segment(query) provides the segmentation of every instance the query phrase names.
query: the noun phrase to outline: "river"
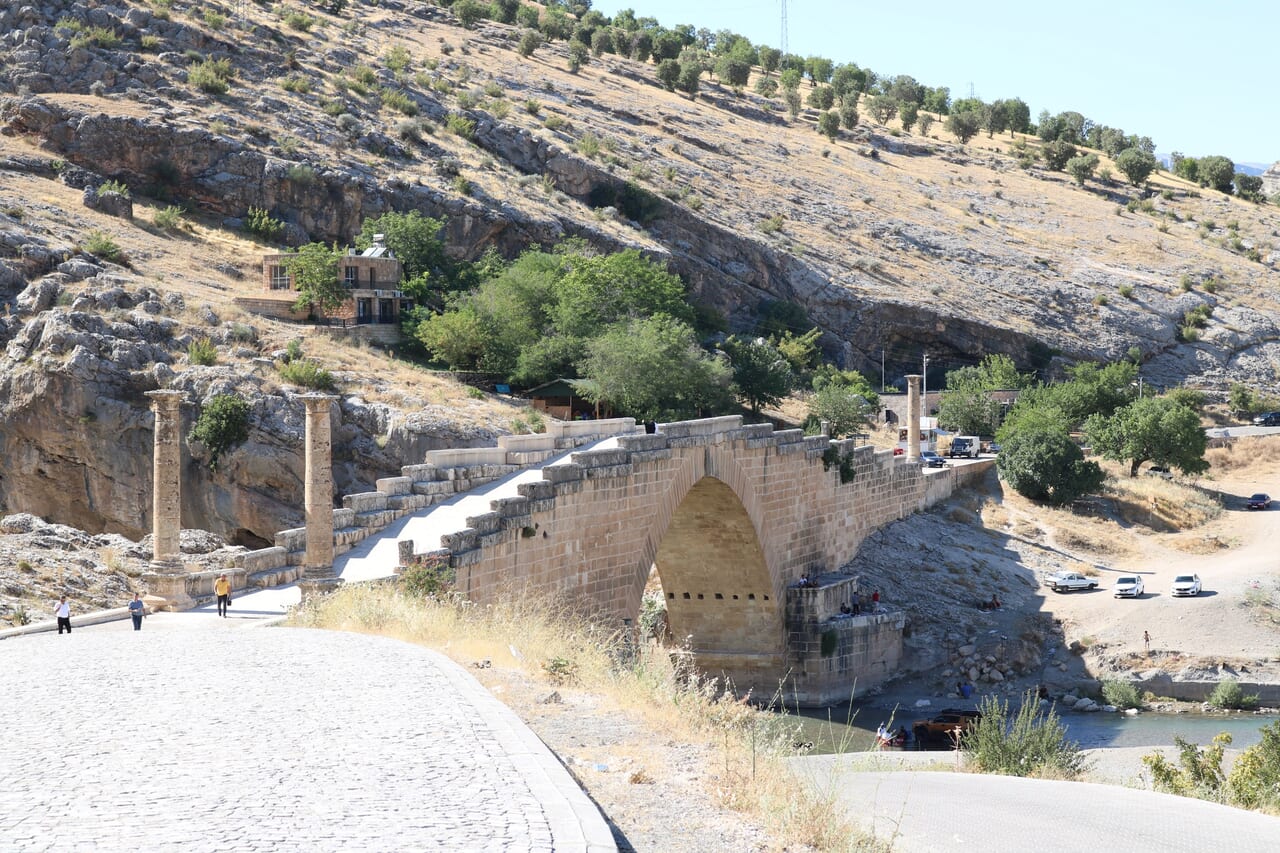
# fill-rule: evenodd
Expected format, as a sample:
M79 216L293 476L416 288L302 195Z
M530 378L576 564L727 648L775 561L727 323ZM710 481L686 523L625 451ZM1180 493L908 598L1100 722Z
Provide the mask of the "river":
M1106 712L1080 713L1068 711L1059 715L1070 739L1078 742L1082 748L1119 747L1151 747L1173 745L1175 735L1194 743L1207 744L1219 732L1229 732L1232 737L1232 748L1245 748L1259 742L1261 727L1280 719L1276 716L1246 713L1222 714L1185 713L1181 714L1146 712L1133 716ZM873 746L875 729L883 722L896 728L905 724L909 730L913 721L926 719L940 711L943 706L926 709L891 709L869 704L847 704L826 709L801 709L797 718L803 728L798 740L813 742L812 754L867 750ZM966 707L965 703L957 703L956 707Z

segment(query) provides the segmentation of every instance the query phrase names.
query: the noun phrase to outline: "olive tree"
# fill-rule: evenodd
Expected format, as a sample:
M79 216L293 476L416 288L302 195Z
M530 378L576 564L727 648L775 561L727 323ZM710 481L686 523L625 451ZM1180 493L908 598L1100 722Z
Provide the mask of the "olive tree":
M1116 166L1128 179L1133 186L1140 186L1145 182L1157 165L1154 155L1137 148L1128 148L1118 154L1115 159Z
M1094 415L1085 423L1085 431L1093 448L1105 458L1129 462L1129 476L1135 476L1143 462L1154 461L1162 465L1173 466L1188 474L1202 473L1210 467L1205 459L1206 438L1196 411L1168 397L1146 397L1117 410L1112 416Z

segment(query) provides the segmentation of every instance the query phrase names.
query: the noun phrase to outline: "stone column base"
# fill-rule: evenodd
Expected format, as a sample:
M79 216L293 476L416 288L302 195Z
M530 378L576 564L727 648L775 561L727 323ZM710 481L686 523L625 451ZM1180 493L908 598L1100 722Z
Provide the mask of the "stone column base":
M342 578L335 576L326 577L312 577L301 580L298 585L301 592L301 600L304 605L312 597L320 597L333 592L343 583Z
M173 561L152 561L151 566L152 570L141 577L148 591L148 598L156 597L164 600L163 604L153 607L153 610L162 610L174 612L192 609L197 604L188 591L188 577L180 563Z

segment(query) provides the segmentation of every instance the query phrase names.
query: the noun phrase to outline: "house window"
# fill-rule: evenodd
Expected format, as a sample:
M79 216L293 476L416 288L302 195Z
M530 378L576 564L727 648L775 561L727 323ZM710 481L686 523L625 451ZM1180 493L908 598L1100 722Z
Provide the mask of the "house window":
M348 266L344 268L344 283L347 288L354 288L358 283L358 268L354 266Z
M270 268L270 290L288 290L292 288L292 285L288 271L286 267L281 265L272 265Z

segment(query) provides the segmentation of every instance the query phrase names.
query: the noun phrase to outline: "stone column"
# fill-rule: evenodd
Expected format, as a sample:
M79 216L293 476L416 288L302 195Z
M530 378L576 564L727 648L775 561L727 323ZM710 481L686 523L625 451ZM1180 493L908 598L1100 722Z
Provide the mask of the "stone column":
M306 547L303 565L303 580L301 586L304 598L331 590L340 580L333 572L334 549L332 456L330 418L334 395L309 394L301 396L306 406L304 505L306 524Z
M921 385L922 375L907 375L908 389L907 425L908 435L906 457L911 460L920 460Z
M175 610L187 609L195 604L187 589L187 577L180 555L181 507L181 421L180 408L185 393L175 390L154 390L145 394L151 399L154 417L153 472L153 556L150 573L144 576L149 593L166 599L165 609Z

